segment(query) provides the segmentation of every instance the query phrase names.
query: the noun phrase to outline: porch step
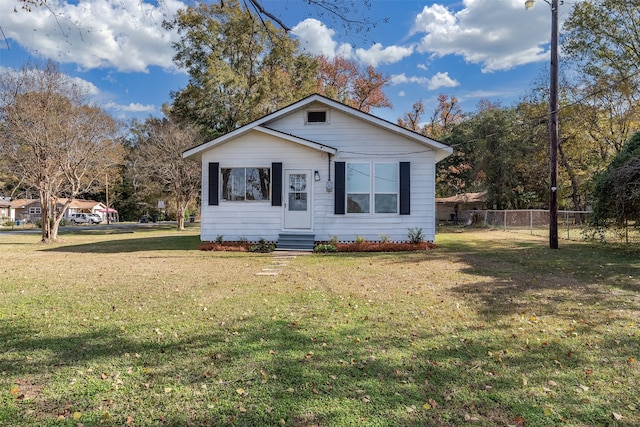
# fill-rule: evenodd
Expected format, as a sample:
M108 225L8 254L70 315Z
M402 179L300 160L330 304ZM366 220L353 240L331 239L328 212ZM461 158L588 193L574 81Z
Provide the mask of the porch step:
M315 235L306 233L280 233L279 236L276 247L276 251L280 250L282 251L286 250L301 251L313 251L315 240Z

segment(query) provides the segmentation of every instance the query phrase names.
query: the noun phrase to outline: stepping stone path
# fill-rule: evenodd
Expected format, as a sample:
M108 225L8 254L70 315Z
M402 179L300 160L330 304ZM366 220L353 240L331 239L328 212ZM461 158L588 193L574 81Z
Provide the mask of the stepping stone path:
M271 264L267 267L263 268L261 272L256 273L256 276L274 276L278 275L281 270L288 265L290 261L296 258L296 255L274 255Z

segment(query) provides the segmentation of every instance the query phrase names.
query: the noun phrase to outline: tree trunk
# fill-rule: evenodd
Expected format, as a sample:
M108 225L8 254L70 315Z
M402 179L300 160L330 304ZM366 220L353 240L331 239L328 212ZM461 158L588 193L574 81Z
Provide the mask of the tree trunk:
M177 210L176 208L177 214L177 229L180 230L185 230L185 220L186 204L182 201L181 197L177 197Z
M579 186L575 171L574 170L569 163L565 155L563 148L563 144L561 142L558 146L558 153L560 158L560 162L565 169L569 176L571 183L571 197L573 205L573 210L580 210L579 195Z
M52 240L49 217L50 219L50 198L48 192L41 188L39 191L40 198L41 216L41 228L42 232L41 237L41 243L48 243Z

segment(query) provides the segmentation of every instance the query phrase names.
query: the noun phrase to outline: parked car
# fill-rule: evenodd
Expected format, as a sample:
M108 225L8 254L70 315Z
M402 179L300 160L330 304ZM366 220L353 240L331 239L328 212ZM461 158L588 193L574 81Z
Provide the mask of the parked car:
M93 214L89 214L91 221L92 224L99 224L103 221L102 217L98 214L92 213Z
M81 224L99 224L102 220L100 216L96 214L78 213L74 213L76 214L71 214L70 218L70 222L76 225Z

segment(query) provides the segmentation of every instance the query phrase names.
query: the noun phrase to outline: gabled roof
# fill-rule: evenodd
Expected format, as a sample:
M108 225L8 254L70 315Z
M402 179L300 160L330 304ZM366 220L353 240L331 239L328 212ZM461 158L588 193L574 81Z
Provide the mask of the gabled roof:
M472 193L464 193L449 197L445 198L436 198L436 203L485 203L487 200L487 190L482 192Z
M184 158L200 161L203 152L253 130L255 130L283 138L293 142L336 155L337 149L322 144L268 128L268 123L306 107L313 103L320 103L379 127L403 136L409 139L424 145L434 150L436 161L440 161L452 153L452 148L442 143L365 112L356 109L321 95L314 94L230 132L215 139L187 150L183 154Z
M25 207L35 202L39 203L39 199L15 199L10 202L10 207L13 209L20 209Z

